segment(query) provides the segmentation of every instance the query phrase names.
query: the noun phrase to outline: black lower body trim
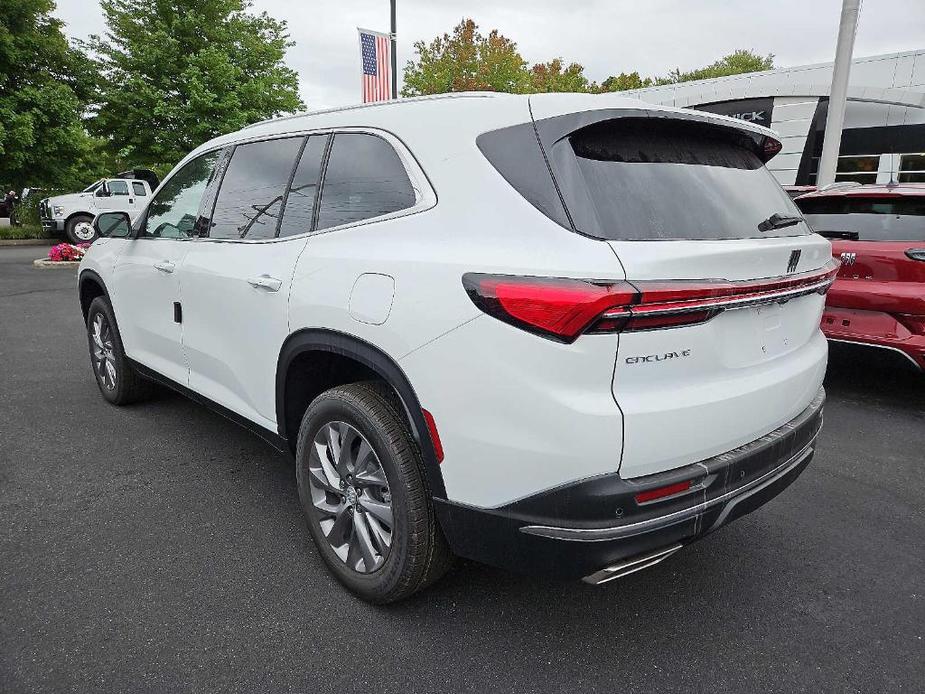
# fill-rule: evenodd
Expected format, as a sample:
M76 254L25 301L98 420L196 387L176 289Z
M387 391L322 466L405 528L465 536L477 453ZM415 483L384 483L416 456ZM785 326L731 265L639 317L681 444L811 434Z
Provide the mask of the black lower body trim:
M444 533L454 551L461 556L509 569L572 579L582 578L621 561L677 544L688 544L770 501L796 479L811 461L822 422L824 391L820 390L814 401L797 417L769 434L727 453L668 472L625 480L616 475L605 475L544 492L500 508L482 509L437 499L436 506ZM637 493L691 479L691 490L658 501L636 503Z
M265 428L254 422L177 382L138 362L127 358L130 365L144 377L162 385L208 408L229 420L253 433L267 442L277 450L286 454L291 457L291 453L287 439L275 432Z

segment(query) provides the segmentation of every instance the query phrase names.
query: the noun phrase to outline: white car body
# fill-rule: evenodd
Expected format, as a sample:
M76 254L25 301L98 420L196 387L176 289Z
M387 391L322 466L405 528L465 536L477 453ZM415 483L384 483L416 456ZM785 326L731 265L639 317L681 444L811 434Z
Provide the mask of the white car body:
M604 240L572 231L540 211L499 172L480 147L481 135L531 124L584 113L625 112L660 119L688 119L759 140L774 135L757 126L714 115L655 106L613 95L535 95L465 94L330 111L268 121L206 143L189 154L160 185L201 154L244 143L291 136L357 132L381 136L400 157L415 193L408 209L357 222L273 239L102 238L91 247L80 266L83 299L101 290L109 297L128 357L146 370L231 413L285 448L299 416L286 413L285 368L295 335L311 346L328 334L336 353L342 345L364 345L382 359L384 379L403 378L412 395L396 386L417 439L428 452L428 476L446 535L457 553L504 565L531 566L530 552L541 554L558 539L570 561L583 550L595 558L581 563L581 575L625 559L627 552L585 550L596 543L568 542L618 525L625 508L616 502L606 516L574 522L519 522L510 560L478 538L474 518L522 518L517 509L557 490L601 479L632 487L726 455L781 433L811 407L819 417L828 346L819 328L831 255L829 242L801 227L789 235L711 240ZM659 330L584 334L569 343L545 338L487 315L465 291L461 279L468 273L610 282L726 280L731 283L817 275L819 290L735 305L700 323ZM685 535L632 549L652 564L694 535L708 531L703 510ZM421 410L432 414L445 457L436 465ZM812 453L811 442L800 450L798 474ZM734 517L726 498L715 502L704 500ZM782 190L781 210L795 210ZM600 550L612 536L602 532Z

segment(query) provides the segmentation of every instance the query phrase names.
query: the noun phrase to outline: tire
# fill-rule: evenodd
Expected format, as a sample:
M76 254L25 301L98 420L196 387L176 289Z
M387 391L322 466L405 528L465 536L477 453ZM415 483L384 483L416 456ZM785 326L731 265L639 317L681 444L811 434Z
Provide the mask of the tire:
M87 315L87 330L91 364L97 384L103 397L112 404L120 406L130 404L146 398L151 392L152 384L141 376L132 366L125 355L121 339L111 306L105 297L100 296L94 299L90 305Z
M316 547L333 575L349 590L369 603L384 604L407 598L443 576L453 559L436 519L431 497L424 474L420 452L400 412L400 406L387 386L373 381L332 388L318 396L308 407L300 425L296 454L296 473L301 504ZM384 512L383 505L389 505L389 513Z
M92 225L93 217L86 215L75 215L68 220L65 225L65 234L69 242L73 244L92 242L99 237Z

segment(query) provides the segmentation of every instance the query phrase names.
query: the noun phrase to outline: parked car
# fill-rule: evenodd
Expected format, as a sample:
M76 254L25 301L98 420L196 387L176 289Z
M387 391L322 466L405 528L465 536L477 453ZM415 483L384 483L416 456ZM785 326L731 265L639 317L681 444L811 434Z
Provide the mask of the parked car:
M155 173L145 169L137 169L120 173L114 178L100 179L78 193L60 195L42 199L39 204L39 215L43 229L63 235L72 243L93 242L97 237L92 222L96 214L107 211L125 211L134 220L143 209L159 182Z
M193 151L173 170L134 225L125 213L102 213L95 222L101 235L79 266L79 290L94 371L102 396L118 406L143 398L152 379L211 405L295 457L298 489L310 532L328 569L349 589L374 603L398 600L437 580L454 554L511 569L601 583L648 566L774 497L801 473L813 455L822 418L827 345L818 323L837 266L828 241L812 233L764 163L781 148L768 129L722 116L662 107L612 95L457 94L343 109L268 121L211 141Z
M857 184L826 189L797 198L796 202L814 231L832 240L833 255L841 259L842 264L836 280L828 295L821 329L830 340L872 348L882 356L897 357L899 362L922 370L925 366L925 184L864 185Z

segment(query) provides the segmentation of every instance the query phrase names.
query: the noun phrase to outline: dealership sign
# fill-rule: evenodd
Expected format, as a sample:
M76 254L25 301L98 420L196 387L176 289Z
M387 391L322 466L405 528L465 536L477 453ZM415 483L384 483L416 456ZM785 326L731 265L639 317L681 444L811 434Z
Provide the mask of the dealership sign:
M728 116L767 127L771 127L773 106L773 98L761 98L757 99L743 99L705 104L691 107L695 109Z

